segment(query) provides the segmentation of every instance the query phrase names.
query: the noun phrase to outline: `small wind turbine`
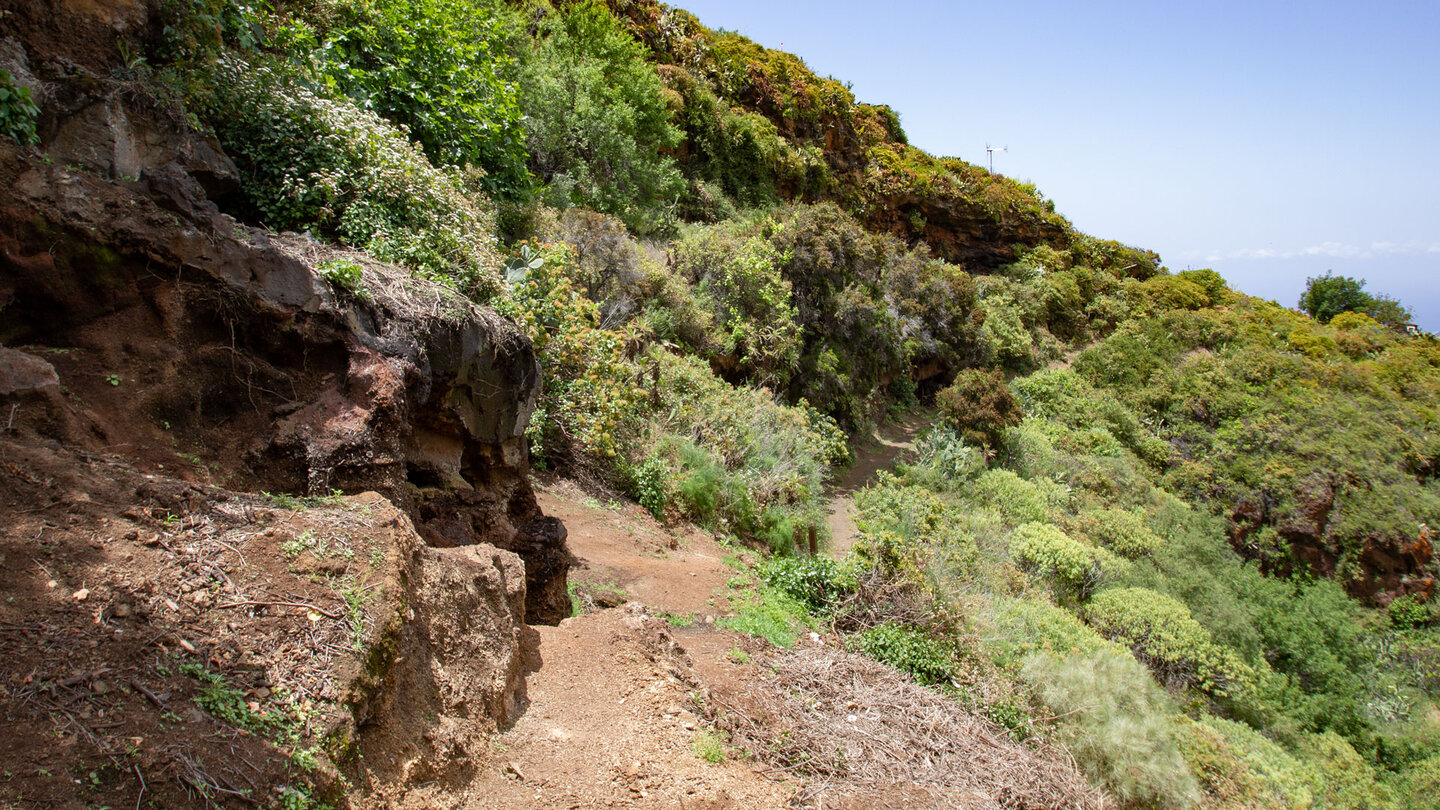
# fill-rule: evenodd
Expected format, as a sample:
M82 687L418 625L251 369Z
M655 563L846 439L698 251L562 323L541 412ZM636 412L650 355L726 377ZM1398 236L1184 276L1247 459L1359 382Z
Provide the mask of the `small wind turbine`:
M989 161L989 171L993 174L993 153L1007 151L1009 147L993 147L987 144L986 149Z

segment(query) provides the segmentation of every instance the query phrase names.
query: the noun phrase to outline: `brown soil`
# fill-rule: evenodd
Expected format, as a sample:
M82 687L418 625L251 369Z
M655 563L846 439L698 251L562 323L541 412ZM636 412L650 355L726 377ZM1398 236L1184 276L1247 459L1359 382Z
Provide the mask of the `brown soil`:
M785 807L798 785L766 773L755 762L731 757L714 764L696 754L697 741L713 733L694 710L695 670L703 667L708 682L735 682L744 668L728 660L729 651L753 646L755 642L714 625L715 617L724 615L726 580L738 573L723 561L728 553L711 536L693 527L664 527L637 505L594 497L567 480L536 487L543 511L565 520L576 565L570 577L582 609L600 609L565 620L558 627L538 627L527 686L528 710L512 727L495 738L491 758L479 767L475 780L460 792L437 786L386 799L382 806L409 809L445 805L469 808L570 808L620 806L705 809ZM686 627L671 628L659 615L669 615Z
M578 561L569 575L580 595L598 601L597 607L615 606L630 598L653 609L686 616L716 615L716 595L735 572L723 562L726 552L706 533L690 525L671 527L660 525L636 504L611 500L602 502L569 481L560 481L537 490L537 500L545 513L563 520L569 533L571 551Z
M341 590L351 586L373 594L394 587L395 528L404 517L374 494L338 500L326 507L297 512L257 499L140 471L117 457L74 453L40 441L0 438L0 514L6 515L0 539L0 660L0 807L182 807L263 803L311 780L289 760L295 746L279 746L204 707L205 672L223 677L232 709L250 717L284 715L296 747L316 743L334 718L324 713L357 663L352 641L374 627L369 613L348 614ZM304 535L329 543L289 555L284 548Z
M909 414L901 421L886 423L855 445L856 462L834 487L832 499L827 510L827 523L831 537L831 553L838 558L853 548L856 536L853 494L870 482L877 472L890 469L895 463L914 450L914 441L923 428L933 420L933 414L922 412Z

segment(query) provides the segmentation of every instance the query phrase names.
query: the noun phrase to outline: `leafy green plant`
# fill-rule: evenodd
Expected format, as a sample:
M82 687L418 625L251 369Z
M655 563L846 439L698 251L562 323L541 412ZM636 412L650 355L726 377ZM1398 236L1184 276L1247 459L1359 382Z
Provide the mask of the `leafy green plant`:
M1033 653L1048 653L1062 658L1074 654L1090 656L1105 650L1122 651L1121 647L1105 639L1070 611L1039 599L1027 598L996 597L984 614L984 644L1002 667L1017 669Z
M847 639L847 644L860 653L907 673L919 683L929 685L949 686L955 676L956 666L953 645L937 639L923 630L886 623L865 630Z
M349 259L332 259L322 261L315 267L326 280L340 288L362 296L365 292L363 285L363 268L359 263Z
M1430 618L1430 608L1411 595L1404 595L1393 600L1386 609L1392 624L1398 628L1407 629L1427 623Z
M331 98L309 89L304 77L279 64L252 64L229 56L217 62L210 73L211 96L201 100L203 112L248 180L242 189L261 219L273 228L310 229L436 280L444 281L485 299L496 294L500 287L492 208L468 195L460 177L451 170L435 168L401 131L347 98Z
M405 127L435 165L480 166L479 186L492 196L511 199L526 196L531 186L519 95L514 79L517 67L510 51L518 35L518 20L503 3L481 0L364 0L359 2L324 1L311 15L323 30L314 34L312 53L317 73L339 93L362 101L363 106ZM296 31L305 40L310 32Z
M664 509L669 500L667 486L671 471L662 459L651 457L632 469L631 478L634 494L638 503L659 521L664 518Z
M551 12L538 22L538 42L524 61L519 79L520 97L534 168L547 187L542 196L554 207L586 206L618 217L637 233L663 232L673 225L671 207L682 193L683 181L672 159L661 152L677 145L680 133L672 126L659 76L646 61L644 49L603 4L588 0Z
M760 576L766 583L805 605L808 610L819 616L831 611L837 603L856 590L858 585L855 573L846 566L828 557L820 556L800 556L796 557L780 557L762 562L759 566Z
M36 127L40 109L34 102L29 88L17 85L9 71L0 70L0 136L9 137L24 145L39 144L39 138Z
M199 664L188 663L181 666L182 673L196 680L199 686L194 702L218 720L239 729L266 735L272 734L280 728L282 721L277 715L258 713L250 708L244 699L244 694L219 673L214 672Z

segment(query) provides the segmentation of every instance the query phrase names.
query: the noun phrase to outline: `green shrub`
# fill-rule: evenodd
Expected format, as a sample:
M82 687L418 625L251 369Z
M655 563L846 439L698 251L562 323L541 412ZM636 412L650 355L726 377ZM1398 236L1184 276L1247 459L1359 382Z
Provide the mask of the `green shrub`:
M880 473L871 485L856 495L857 525L862 538L891 534L906 542L918 544L938 552L947 549L973 554L974 542L964 533L959 518L960 510L944 498L924 488L906 484L888 473Z
M1414 810L1440 810L1440 754L1412 765L1403 772L1395 784L1398 799L1404 807Z
M906 466L906 477L935 490L951 489L964 485L985 470L985 460L983 454L978 448L967 445L957 429L945 424L937 424L921 436L915 447L916 464Z
M1316 801L1316 806L1338 810L1398 810L1392 791L1378 781L1376 769L1363 759L1343 737L1331 732L1308 736L1300 747L1299 753L1305 761L1309 785Z
M1103 509L1083 512L1074 522L1085 536L1125 558L1132 560L1153 555L1163 546L1164 540L1146 525L1143 513L1137 510Z
M1247 595L1253 606L1255 625L1260 633L1268 662L1275 671L1288 675L1283 693L1269 700L1306 730L1333 730L1359 742L1369 739L1371 722L1364 717L1363 708L1367 700L1367 680L1374 680L1375 657L1367 641L1369 623L1360 606L1333 581L1289 582L1256 582Z
M994 359L1003 366L1014 369L1024 369L1032 364L1033 337L1023 320L1016 302L1008 296L994 295L983 299L985 317L980 332Z
M1193 686L1212 695L1231 698L1239 702L1251 701L1256 687L1254 672L1230 650L1214 643L1210 633L1193 618L1188 608L1178 600L1145 588L1120 588L1100 592L1093 597L1086 608L1087 620L1103 635L1125 645L1165 683L1180 686Z
M1208 726L1203 718L1198 722L1187 717L1176 717L1177 731L1177 744L1191 771L1200 781L1207 798L1222 807L1262 808L1275 806L1277 799L1284 802L1284 797L1269 790L1262 780L1222 734Z
M631 468L631 493L639 504L649 512L656 520L664 519L664 509L669 500L667 485L670 479L671 472L662 458L650 457L639 465Z
M1392 623L1396 628L1407 629L1427 623L1430 618L1430 608L1411 595L1404 595L1395 599L1388 605L1387 612Z
M826 556L801 556L797 557L781 557L762 562L759 568L760 577L769 585L803 604L811 613L823 615L833 610L842 599L855 592L858 585L855 571Z
M1301 810L1314 806L1312 789L1303 763L1273 740L1245 724L1223 718L1205 715L1199 718L1197 724L1223 738L1226 745L1238 755L1255 779L1259 781L1266 807L1276 804Z
M954 651L951 644L938 640L919 629L886 623L868 629L848 638L847 643L856 651L911 675L917 682L926 685L949 686L955 675Z
M602 4L589 0L548 13L538 24L538 41L521 68L520 100L535 170L548 185L543 197L556 209L582 205L618 217L637 233L663 232L673 226L672 206L683 191L684 182L672 159L661 153L678 145L680 133L671 123L663 86L643 49Z
M479 184L493 196L511 198L523 197L531 187L519 102L513 79L515 64L508 51L518 25L503 3L486 0L366 0L353 2L324 1L312 14L324 28L314 49L317 72L337 90L388 119L404 126L435 165L478 166L485 170Z
M1343 312L1364 312L1373 302L1373 298L1362 290L1366 281L1343 276L1334 276L1328 271L1324 276L1307 278L1306 288L1299 301L1299 308L1322 323L1328 323L1335 317Z
M543 262L512 287L508 296L497 303L497 308L520 326L535 346L543 370L541 395L527 430L532 454L539 465L574 459L575 454L583 454L612 463L623 459L621 452L641 434L651 395L637 384L641 376L638 363L626 353L627 336L621 332L600 328L598 307L573 288L563 269L571 259L564 249L542 253Z
M1100 583L1103 574L1101 562L1108 562L1099 550L1089 544L1072 538L1051 524L1032 522L1021 525L1012 532L1009 545L1012 556L1024 567L1039 577L1052 583L1060 594L1076 594L1082 599Z
M1053 498L1058 494L1048 487L1042 488L1042 484L1022 478L1009 469L991 469L980 475L966 492L974 497L981 503L992 506L1017 522L1048 522Z
M242 170L244 193L266 224L275 229L310 230L363 250L380 259L401 264L426 277L448 282L485 299L497 294L500 283L492 212L467 196L457 175L433 167L399 130L349 100L325 98L305 88L300 78L281 69L225 58L215 65L212 75L213 92L204 110L229 154Z
M0 136L11 138L24 145L39 144L39 138L36 128L39 112L38 106L34 103L29 88L17 85L8 71L0 70Z
M699 278L699 293L712 303L721 331L720 353L733 356L739 367L754 384L780 389L785 387L798 360L801 347L801 333L791 301L791 285L781 277L780 269L789 257L778 253L769 241L757 236L745 239L725 261Z
M332 259L318 263L316 268L325 279L340 288L356 294L363 294L365 290L363 286L363 267L357 262L347 259Z
M1076 653L1063 658L1045 654L1031 656L1020 675L1052 713L1061 718L1056 736L1066 744L1081 769L1127 807L1190 807L1199 796L1198 786L1177 745L1177 729L1170 716L1176 712L1168 697L1137 662L1124 652L1104 651L1088 655Z
M1041 599L997 597L983 615L987 623L982 636L1000 665L1009 668L1016 668L1033 653L1048 653L1062 658L1074 654L1090 656L1105 650L1124 652L1123 648L1105 639L1071 612Z

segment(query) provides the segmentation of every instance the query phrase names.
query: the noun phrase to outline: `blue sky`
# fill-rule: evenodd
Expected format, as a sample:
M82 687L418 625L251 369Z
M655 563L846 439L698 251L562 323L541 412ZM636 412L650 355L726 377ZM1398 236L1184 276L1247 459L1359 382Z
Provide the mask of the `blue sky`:
M995 155L995 171L1035 183L1080 230L1158 251L1172 270L1212 266L1240 289L1293 307L1308 277L1332 272L1367 279L1367 290L1400 298L1428 330L1440 331L1440 2L1376 2L1046 2L954 3L902 0L880 3L804 0L681 0L701 21L800 55L817 72L850 83L859 100L895 107L913 145L985 165L987 144L1009 148Z

